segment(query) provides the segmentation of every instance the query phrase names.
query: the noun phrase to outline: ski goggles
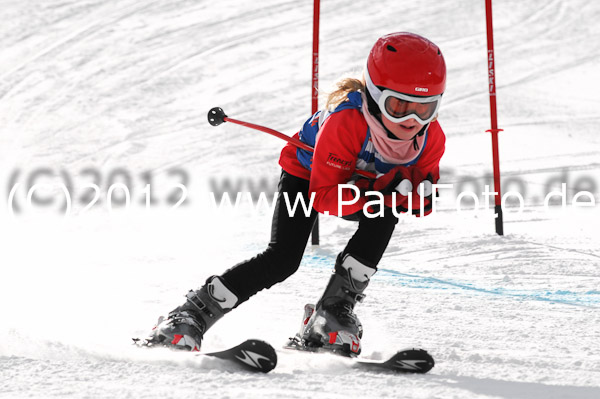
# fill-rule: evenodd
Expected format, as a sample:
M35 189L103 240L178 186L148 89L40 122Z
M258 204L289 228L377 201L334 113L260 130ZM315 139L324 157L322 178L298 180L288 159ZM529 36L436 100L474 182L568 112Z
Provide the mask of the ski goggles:
M365 69L365 77L367 88L372 97L378 105L383 115L393 123L399 123L410 119L414 119L418 122L423 125L430 123L436 116L440 106L442 94L438 95L426 97L414 96L387 89L382 90L373 83L369 75L367 67Z

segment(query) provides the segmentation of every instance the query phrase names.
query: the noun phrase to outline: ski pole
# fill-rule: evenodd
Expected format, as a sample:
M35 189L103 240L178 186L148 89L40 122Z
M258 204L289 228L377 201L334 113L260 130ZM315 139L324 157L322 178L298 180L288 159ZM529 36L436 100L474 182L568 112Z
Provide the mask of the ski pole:
M213 126L218 126L225 122L229 122L264 132L284 140L304 150L314 153L314 148L307 144L295 138L270 128L255 124L238 120L228 117L220 107L213 107L208 113L208 122ZM355 169L355 173L370 179L375 179L376 175L370 172L357 169Z

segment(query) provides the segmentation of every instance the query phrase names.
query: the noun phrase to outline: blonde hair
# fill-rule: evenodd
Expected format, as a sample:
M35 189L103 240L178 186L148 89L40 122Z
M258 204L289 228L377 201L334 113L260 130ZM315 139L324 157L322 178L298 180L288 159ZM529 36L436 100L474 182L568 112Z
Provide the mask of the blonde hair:
M327 94L326 109L332 110L339 106L342 102L347 101L347 96L349 93L359 91L359 90L364 92L366 84L363 78L359 79L346 77L339 80L335 83L336 89L332 92Z

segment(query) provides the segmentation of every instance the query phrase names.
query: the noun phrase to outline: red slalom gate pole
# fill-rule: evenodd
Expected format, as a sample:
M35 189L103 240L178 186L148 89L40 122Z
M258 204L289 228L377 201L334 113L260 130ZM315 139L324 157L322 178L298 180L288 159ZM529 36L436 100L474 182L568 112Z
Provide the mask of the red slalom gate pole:
M318 91L319 69L319 33L320 11L320 0L314 0L313 30L313 41L312 64L312 88L311 92L312 98L312 107L311 109L313 114L318 111Z
M312 64L312 83L311 87L312 105L312 114L316 113L318 109L318 84L319 62L319 33L320 11L320 0L314 0L313 15L313 41ZM319 245L319 219L317 214L311 234L311 245Z
M501 191L500 168L499 156L498 133L503 130L498 128L497 120L496 97L496 86L495 63L493 36L492 7L492 0L486 0L485 4L486 8L487 35L489 91L490 106L491 128L486 131L491 133L492 137L493 168L494 178L495 208L496 219L495 222L496 233L503 236L503 216L501 202Z

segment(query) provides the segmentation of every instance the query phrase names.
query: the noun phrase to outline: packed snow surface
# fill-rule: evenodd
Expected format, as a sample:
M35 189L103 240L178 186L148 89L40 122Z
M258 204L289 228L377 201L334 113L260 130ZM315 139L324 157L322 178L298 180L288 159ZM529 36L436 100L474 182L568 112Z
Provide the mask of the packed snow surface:
M484 1L321 1L320 86L325 93L340 76L360 76L370 47L380 35L400 30L422 34L441 46L448 66L448 81L439 119L448 139L440 183L453 185L443 190L437 213L426 218L403 217L357 312L365 326L364 357L379 359L407 347L425 347L436 359L436 367L427 376L358 371L347 359L286 351L280 348L299 326L304 304L318 300L335 260L357 225L331 217L321 217L321 246L308 246L299 271L285 282L255 296L207 332L203 350L219 350L256 336L278 347L278 368L265 376L233 368L219 360L168 351L145 351L132 347L130 337L144 336L159 317L181 303L188 289L263 250L269 239L271 197L276 188L281 140L234 124L212 127L205 122L208 109L220 105L229 116L294 134L310 114L312 1L66 0L29 1L3 0L0 7L0 235L2 246L0 289L0 397L179 398L185 397L336 398L600 398L600 138L597 127L600 117L600 2L578 0L495 1L494 12L501 170L506 197L504 236L495 235L493 215L481 194L492 179L485 16ZM218 206L224 191L244 193L237 210ZM246 196L264 191L268 200L257 211Z

